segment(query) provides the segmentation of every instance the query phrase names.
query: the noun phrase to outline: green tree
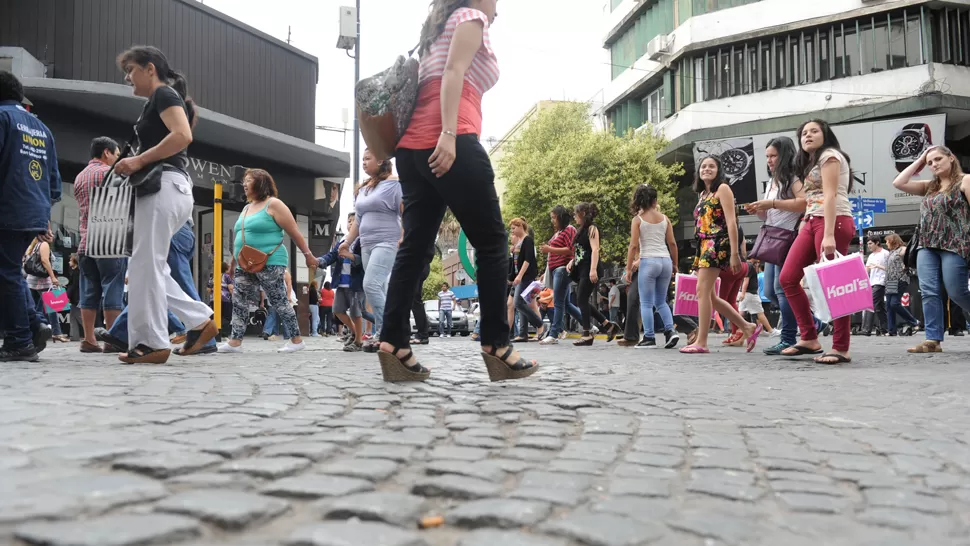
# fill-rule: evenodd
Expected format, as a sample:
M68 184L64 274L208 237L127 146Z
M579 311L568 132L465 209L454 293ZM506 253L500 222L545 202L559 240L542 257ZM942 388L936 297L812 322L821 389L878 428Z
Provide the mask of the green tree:
M422 287L422 300L436 299L442 283L447 282L443 270L442 261L440 256L436 254L433 259L430 265L430 272Z
M625 263L628 245L631 218L629 207L634 190L639 184L648 183L658 190L661 209L675 223L678 219L675 195L677 184L676 178L684 174L683 164L665 165L657 161L657 154L667 143L649 131L618 136L594 129L589 113L589 105L582 103L559 103L540 112L511 144L498 166L506 184L503 215L507 218L524 217L535 230L537 247L553 235L548 213L556 204L572 207L581 202L594 202L601 212L597 221L602 239L601 260L605 263Z

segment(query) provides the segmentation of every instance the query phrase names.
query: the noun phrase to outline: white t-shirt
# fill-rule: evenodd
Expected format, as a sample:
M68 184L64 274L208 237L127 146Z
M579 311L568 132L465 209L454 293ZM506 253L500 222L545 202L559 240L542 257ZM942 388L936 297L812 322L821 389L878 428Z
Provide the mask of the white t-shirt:
M875 285L880 285L884 286L886 282L886 269L888 260L889 252L884 250L880 250L869 255L866 263L868 267L873 267L869 270L870 284ZM882 266L881 270L872 266Z
M614 307L618 308L620 305L620 290L618 285L614 285L610 288L609 295L609 305L612 309Z

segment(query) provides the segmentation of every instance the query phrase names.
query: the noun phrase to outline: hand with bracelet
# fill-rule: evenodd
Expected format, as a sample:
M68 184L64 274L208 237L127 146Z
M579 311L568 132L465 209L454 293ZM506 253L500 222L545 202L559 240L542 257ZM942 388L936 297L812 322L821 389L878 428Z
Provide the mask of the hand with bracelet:
M748 214L756 214L760 212L764 212L768 210L777 208L776 205L777 199L765 199L742 205Z
M429 158L429 165L433 174L438 178L442 177L451 169L456 157L456 145L457 135L455 131L446 129L441 132L436 148Z

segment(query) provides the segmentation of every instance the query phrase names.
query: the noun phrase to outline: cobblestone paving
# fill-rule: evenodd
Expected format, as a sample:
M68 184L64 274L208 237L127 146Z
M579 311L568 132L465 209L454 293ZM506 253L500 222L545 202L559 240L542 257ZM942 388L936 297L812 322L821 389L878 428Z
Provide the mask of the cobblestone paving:
M311 340L312 350L285 357L275 354L276 344L247 339L245 355L175 358L166 366L122 366L109 356L80 355L75 345L50 347L39 364L5 364L0 375L0 544L101 545L172 544L416 546L719 545L970 545L970 340L947 341L945 355L904 355L913 338L853 338L856 363L840 369L721 348L711 355L690 357L671 351L625 349L599 342L591 348L525 346L527 356L540 358L544 367L535 377L516 383L489 384L483 363L467 338L434 340L418 354L435 371L427 384L383 384L374 355L342 353L334 340ZM419 531L415 522L428 515L444 515L444 526Z

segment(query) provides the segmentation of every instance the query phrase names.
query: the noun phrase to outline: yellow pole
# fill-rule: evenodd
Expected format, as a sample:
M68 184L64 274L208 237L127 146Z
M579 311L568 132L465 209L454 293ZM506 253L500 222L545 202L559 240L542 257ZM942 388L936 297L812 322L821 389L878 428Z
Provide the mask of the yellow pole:
M223 212L222 208L223 186L221 181L214 181L214 196L213 247L215 251L213 261L213 307L215 324L221 329L222 325L221 314L221 271L223 246L222 242L223 226Z

